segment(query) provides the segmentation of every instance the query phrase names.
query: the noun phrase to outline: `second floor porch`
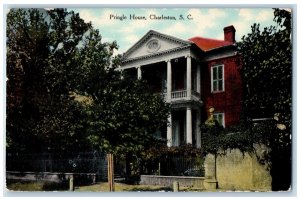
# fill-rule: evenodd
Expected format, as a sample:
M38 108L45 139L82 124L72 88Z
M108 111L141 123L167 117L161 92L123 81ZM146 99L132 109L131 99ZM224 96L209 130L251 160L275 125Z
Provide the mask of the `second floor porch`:
M181 57L161 62L154 63L131 68L123 69L124 72L134 78L146 80L149 86L149 90L156 94L161 94L167 102L186 101L201 101L200 84L200 65L194 60L191 57L187 56L185 57Z

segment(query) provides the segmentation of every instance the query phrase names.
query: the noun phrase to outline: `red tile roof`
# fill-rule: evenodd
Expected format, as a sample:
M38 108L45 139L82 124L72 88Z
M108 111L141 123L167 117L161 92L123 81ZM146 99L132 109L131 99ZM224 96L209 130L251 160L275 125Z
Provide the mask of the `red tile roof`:
M206 51L217 48L230 45L234 44L228 41L219 40L206 38L200 37L194 37L187 40L194 42L192 43L194 43L201 49L204 51Z

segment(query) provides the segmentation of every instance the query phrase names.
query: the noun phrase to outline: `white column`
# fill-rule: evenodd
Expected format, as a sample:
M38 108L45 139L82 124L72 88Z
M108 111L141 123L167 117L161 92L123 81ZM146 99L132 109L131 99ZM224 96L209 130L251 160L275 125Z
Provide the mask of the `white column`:
M167 131L167 146L170 147L172 146L172 115L171 112L168 118L169 126L168 124Z
M189 56L185 57L187 58L187 64L186 69L187 77L186 75L187 79L187 98L189 98L190 100L191 96L191 91L192 87L191 87L192 85L191 80L192 82L191 75L191 57Z
M196 75L196 80L197 78L196 84L197 82L196 90L199 94L201 91L201 75L200 64L197 64Z
M141 66L136 67L137 69L137 77L138 79L142 79L142 75Z
M172 84L172 72L171 61L169 60L165 61L167 62L167 102L171 102L171 98Z
M192 112L190 107L187 107L186 110L186 137L187 135L186 143L189 144L189 143L192 144Z
M201 148L201 131L200 127L201 123L201 118L200 114L201 116L200 110L197 110L196 115L196 146L197 148Z

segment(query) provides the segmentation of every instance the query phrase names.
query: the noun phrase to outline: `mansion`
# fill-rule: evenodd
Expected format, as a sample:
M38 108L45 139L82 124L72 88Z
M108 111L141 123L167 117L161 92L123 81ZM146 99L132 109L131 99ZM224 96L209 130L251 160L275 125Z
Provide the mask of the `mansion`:
M207 38L199 37L198 36L185 40L151 30L146 34L123 54L122 63L120 69L128 74L147 81L154 93L160 93L171 106L172 110L169 119L170 125L155 134L159 137L166 138L168 146L178 146L182 144L191 144L197 147L201 147L201 136L200 125L208 118L208 108L214 107L214 118L224 127L230 126L239 122L241 111L242 87L239 60L236 50L235 39L235 29L232 25L224 28L224 40L219 40Z

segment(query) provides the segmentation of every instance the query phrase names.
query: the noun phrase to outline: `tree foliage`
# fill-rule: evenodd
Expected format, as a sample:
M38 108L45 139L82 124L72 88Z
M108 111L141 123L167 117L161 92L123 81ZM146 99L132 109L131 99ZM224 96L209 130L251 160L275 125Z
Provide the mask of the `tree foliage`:
M242 57L244 90L244 102L245 114L252 118L263 117L272 117L276 113L280 113L284 119L290 123L291 117L291 113L292 99L291 94L292 60L291 27L291 13L288 11L276 9L274 11L274 21L278 24L275 26L265 27L261 32L259 24L255 24L251 27L252 32L247 35L242 37L242 41L239 45L239 52Z
M292 86L292 57L291 28L291 12L284 10L274 9L274 20L278 25L267 27L261 32L258 24L254 24L252 27L252 32L242 38L242 41L239 45L239 52L242 56L244 91L244 109L245 114L248 118L267 117L275 118L279 133L276 146L289 146L290 142L292 115L291 109L292 107L292 96L291 92Z
M120 61L120 55L114 56L114 52L118 47L116 42L103 42L99 30L94 29L90 23L86 23L77 13L63 9L44 10L40 9L11 9L7 16L7 143L7 148L16 151L38 152L43 151L62 151L66 152L83 151L90 149L100 149L111 152L139 150L146 146L150 146L150 141L156 142L152 133L167 123L168 106L163 99L148 92L146 83L126 78L122 79L122 73L116 70Z
M153 95L145 86L143 82L135 82L129 79L124 79L119 82L113 83L115 82L110 83L106 90L96 89L96 93L100 93L96 97L95 104L92 104L89 108L90 125L89 138L94 145L98 146L107 151L121 153L132 152L136 153L141 151L145 148L149 148L159 141L153 134L158 129L159 129L167 124L167 116L169 112L169 108L163 103L162 97Z
M74 101L69 95L71 84L69 76L74 64L73 58L76 53L76 46L91 25L80 20L79 15L62 9L58 9L47 11L40 9L11 9L7 16L7 123L7 134L8 148L13 150L33 152L38 151L50 151L70 149L74 145L70 145L71 141L79 142L79 147L86 148L83 135L78 135L83 129L81 119L81 106ZM78 26L71 26L77 22Z

